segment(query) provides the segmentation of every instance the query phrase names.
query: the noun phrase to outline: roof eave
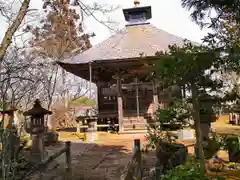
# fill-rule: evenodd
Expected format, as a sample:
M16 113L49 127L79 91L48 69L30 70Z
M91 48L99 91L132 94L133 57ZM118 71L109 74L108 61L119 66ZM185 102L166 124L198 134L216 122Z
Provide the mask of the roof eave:
M80 65L84 67L88 66L90 63L93 64L111 63L122 63L130 61L148 60L154 60L159 57L157 56L145 56L141 57L137 57L129 58L125 58L109 59L110 60L106 59L92 60L92 61L81 63L70 63L66 62L56 61L57 64L61 66L61 65L65 64Z

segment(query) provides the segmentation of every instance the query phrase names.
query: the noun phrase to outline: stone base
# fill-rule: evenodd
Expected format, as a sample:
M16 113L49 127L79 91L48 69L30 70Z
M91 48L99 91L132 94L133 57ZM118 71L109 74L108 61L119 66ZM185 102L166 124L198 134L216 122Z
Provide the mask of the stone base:
M208 138L209 132L210 134L211 124L207 123L206 123L201 123L200 126L203 139Z
M178 139L181 140L190 140L195 138L195 133L193 129L183 129L179 131L178 132Z
M89 132L85 133L86 135L86 141L92 143L98 140L98 133L96 132Z

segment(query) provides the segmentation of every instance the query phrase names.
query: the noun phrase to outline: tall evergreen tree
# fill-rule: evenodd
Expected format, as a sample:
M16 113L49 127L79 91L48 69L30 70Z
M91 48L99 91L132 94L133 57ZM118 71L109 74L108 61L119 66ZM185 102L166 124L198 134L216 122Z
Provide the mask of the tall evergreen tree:
M203 40L208 43L208 45L212 47L221 51L221 65L223 73L231 74L233 71L239 78L240 68L240 0L199 0L201 1L195 0L181 0L183 7L191 11L191 15L194 21L198 23L201 26L208 24L211 28L213 32L208 34ZM240 84L233 84L234 87L232 92L226 96L232 97L229 99L233 100L234 97L237 98L237 94L240 92L236 93L236 89L240 89L236 87ZM213 18L210 13L208 13L212 11L215 15ZM211 22L206 23L210 18ZM235 96L232 95L235 94Z
M219 19L223 17L230 17L234 18L237 22L240 22L240 1L238 0L181 0L182 4L183 7L191 11L191 15L192 19L201 25L206 25L210 23L211 27L216 25ZM207 19L210 18L210 22L206 24L206 19ZM210 16L214 14L217 14L214 16ZM215 12L213 13L210 12Z
M187 88L191 95L192 102L191 100L192 107L190 110L194 123L196 135L198 153L200 160L202 175L204 175L204 155L202 143L202 134L200 126L201 120L202 111L200 102L201 98L202 92L206 93L207 89L216 90L218 86L221 86L221 83L213 80L211 76L215 71L218 67L219 60L220 54L213 49L209 48L205 46L198 46L186 41L183 47L178 47L175 45L169 47L170 51L165 53L157 53L159 56L156 66L156 73L155 75L163 85L168 87L175 84L181 85L185 84ZM207 69L210 72L206 73Z

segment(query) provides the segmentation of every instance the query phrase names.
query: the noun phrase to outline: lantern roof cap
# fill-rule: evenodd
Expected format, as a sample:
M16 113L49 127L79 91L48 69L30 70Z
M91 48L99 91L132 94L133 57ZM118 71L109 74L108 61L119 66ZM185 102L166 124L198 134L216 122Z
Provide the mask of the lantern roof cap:
M199 101L204 102L217 102L221 100L221 98L217 96L208 94L204 92L200 92L199 96L198 100L199 98ZM192 98L191 97L187 99L189 101L187 102L192 102Z
M200 93L199 100L203 101L216 100L216 97L210 95L206 93L202 93L201 95Z
M23 115L26 116L38 116L43 115L52 114L52 111L50 111L42 107L39 99L36 99L34 103L33 108L29 110L24 112Z

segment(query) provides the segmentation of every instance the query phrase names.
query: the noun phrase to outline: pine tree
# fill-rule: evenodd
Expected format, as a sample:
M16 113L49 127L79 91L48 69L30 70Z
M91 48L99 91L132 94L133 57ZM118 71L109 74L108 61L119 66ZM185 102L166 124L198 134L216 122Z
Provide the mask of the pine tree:
M195 130L196 134L197 148L199 151L198 156L199 154L202 175L204 175L205 167L204 159L204 155L202 143L202 136L200 127L202 111L200 99L202 95L202 93L206 93L208 89L216 90L220 86L221 88L221 83L211 79L211 75L217 70L220 54L214 49L209 48L205 46L198 46L186 41L182 48L175 45L169 47L169 52L164 53L158 52L159 57L156 63L155 75L163 85L165 87L171 86L175 84L180 85L185 85L191 94L191 100L192 108L190 109L191 115L194 121ZM206 70L210 70L208 74L206 74Z
M191 11L191 15L194 21L198 23L201 27L207 24L212 28L213 33L209 33L205 38L204 36L204 42L208 43L208 45L215 49L221 50L221 61L220 65L222 69L220 70L224 73L229 74L236 73L239 80L240 66L240 0L200 0L202 1L194 0L181 0L183 7ZM235 83L234 86L235 86L230 94L226 95L225 99L233 100L238 98L236 91L236 86L240 85ZM208 13L215 9L216 14L214 18ZM210 24L205 22L210 19Z
M181 0L182 4L183 7L191 11L191 16L194 21L198 23L202 26L207 25L209 25L205 20L210 18L211 22L210 20L210 26L213 27L217 24L218 20L222 18L223 17L231 17L237 21L239 24L240 20L240 1L238 0ZM216 15L212 17L208 15L213 15L211 12L215 11Z

